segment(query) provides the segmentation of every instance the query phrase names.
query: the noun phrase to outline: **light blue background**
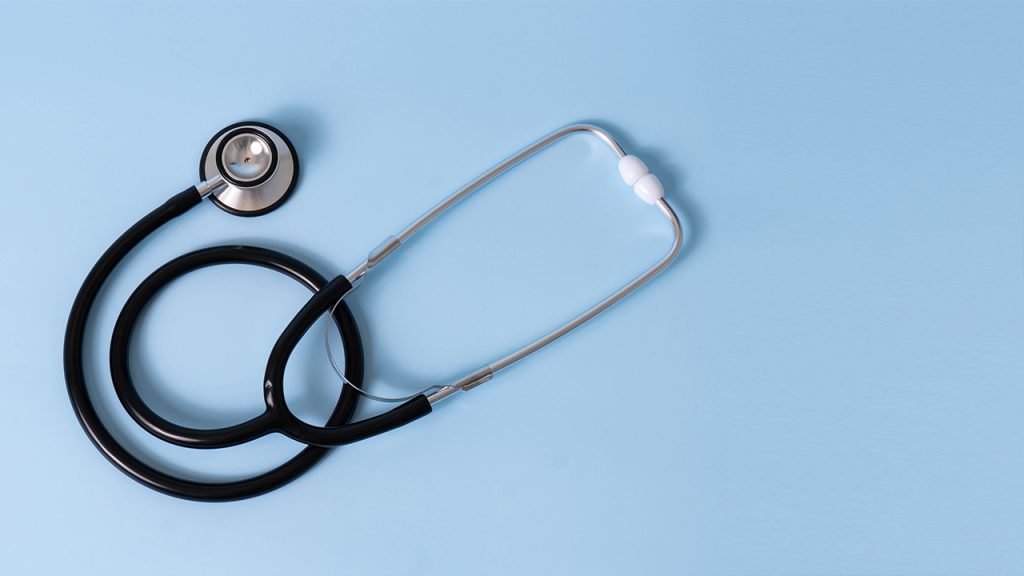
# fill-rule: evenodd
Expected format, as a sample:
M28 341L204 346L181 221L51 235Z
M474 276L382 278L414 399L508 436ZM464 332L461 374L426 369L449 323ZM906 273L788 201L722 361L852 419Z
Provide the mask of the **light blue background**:
M0 406L0 549L4 573L179 574L1023 574L1024 534L1024 4L930 2L285 4L125 4L5 4L0 7L0 141L5 209L0 214L3 400ZM303 178L293 198L272 216L241 220L204 205L145 243L118 272L94 318L89 373L110 425L151 460L197 478L223 478L272 466L298 448L277 436L236 449L199 452L165 446L136 429L115 402L107 376L106 350L113 319L130 290L152 269L183 251L245 241L286 250L331 275L351 270L375 244L496 161L562 124L585 119L607 126L661 175L689 233L682 258L655 282L584 329L403 430L337 451L292 485L254 500L212 505L172 499L132 483L103 459L84 436L67 402L60 359L64 325L73 296L92 263L120 232L170 194L193 183L202 145L221 126L250 117L274 123L291 135L302 156ZM366 336L370 381L378 391L406 391L459 376L556 325L659 257L670 238L666 224L618 182L612 157L595 140L577 136L493 184L405 248L351 297ZM265 355L279 331L307 296L297 285L266 271L236 267L197 272L158 297L136 339L136 374L160 411L198 425L226 425L258 412ZM337 390L317 339L307 338L289 374L289 395L305 417L322 421Z

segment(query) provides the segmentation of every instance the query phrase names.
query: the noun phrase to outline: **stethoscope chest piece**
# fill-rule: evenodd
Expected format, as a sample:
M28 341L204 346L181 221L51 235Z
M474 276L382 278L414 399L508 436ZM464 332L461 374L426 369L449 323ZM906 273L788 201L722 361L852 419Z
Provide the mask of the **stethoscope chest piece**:
M200 164L200 179L205 180L219 174L226 183L213 192L212 199L217 206L230 213L242 216L257 216L272 211L285 201L293 189L298 179L299 166L295 150L291 143L281 132L269 125L257 122L243 122L226 127L215 135L204 148Z

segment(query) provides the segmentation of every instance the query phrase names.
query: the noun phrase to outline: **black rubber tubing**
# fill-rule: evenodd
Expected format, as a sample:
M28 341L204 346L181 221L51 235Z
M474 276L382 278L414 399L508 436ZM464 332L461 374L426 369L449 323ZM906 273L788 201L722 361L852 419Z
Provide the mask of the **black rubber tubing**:
M131 337L139 315L151 298L166 285L183 274L202 267L227 262L255 264L273 267L280 265L284 271L302 264L296 260L272 251L252 247L222 246L197 251L178 257L156 270L139 285L127 301L115 325L110 348L111 377L118 396L126 410L139 425L154 435L168 442L192 448L222 448L247 442L272 432L279 432L308 445L330 447L353 443L397 428L432 412L430 402L421 394L386 412L357 422L348 422L349 417L328 420L327 426L315 426L302 421L289 410L283 391L283 382L286 365L297 344L317 319L341 301L334 311L343 343L359 341L355 323L342 299L352 288L346 277L340 276L329 282L320 280L314 294L290 322L275 344L270 355L263 387L266 410L260 415L242 424L218 429L196 429L175 424L161 417L145 404L134 385L129 364ZM356 378L348 377L357 386L361 386L363 370L361 348L357 351L346 348L347 371L355 364ZM355 391L349 386L343 386L342 400ZM354 363L347 359L357 357Z
M265 379L265 399L269 413L279 417L278 430L293 439L313 445L336 446L356 442L399 427L430 413L431 405L426 396L420 394L389 411L367 419L339 426L331 425L325 427L311 425L302 421L287 408L283 384L285 369L290 355L303 336L320 316L326 312L352 288L347 278L339 275L310 298L285 329L272 349L268 362Z
M122 447L106 428L92 404L85 379L82 350L86 325L94 303L102 287L121 260L140 242L155 230L199 204L201 197L195 187L190 187L148 214L124 233L108 248L90 271L76 297L70 313L64 341L64 363L66 384L71 402L78 419L89 438L104 456L122 472L145 486L172 496L199 501L227 501L252 497L277 488L289 482L310 468L326 454L326 448L310 446L285 463L269 471L254 477L236 481L214 483L193 481L173 476L151 467ZM362 354L352 357L346 355L347 369L351 370L355 359L361 371ZM345 421L350 415L336 409L329 422ZM309 279L321 285L326 281L310 269L313 273ZM354 409L354 402L345 404Z
M325 287L327 280L299 260L276 251L250 246L217 246L187 253L172 260L151 273L130 295L116 321L111 339L110 354L111 377L115 391L125 409L139 425L158 438L178 445L195 448L223 448L247 442L276 430L277 416L268 410L244 423L217 429L199 429L179 425L162 418L145 403L134 384L130 367L130 346L139 315L158 292L182 275L209 266L224 264L245 264L259 266L283 273L297 280L315 293ZM347 305L335 307L334 316L341 336L346 360L346 377L357 386L361 386L364 372L362 348L356 323ZM336 418L331 418L332 424L341 424L349 420L358 400L358 394L350 386L343 386Z
M196 205L203 199L193 186L165 202L122 234L100 258L85 279L72 307L65 336L64 356L66 381L70 398L81 425L101 453L128 476L153 489L182 498L207 501L244 499L285 485L314 464L326 453L327 447L351 443L397 428L431 412L430 401L422 394L385 413L347 425L359 398L351 388L343 385L339 401L325 426L314 426L300 420L287 407L283 390L284 369L296 345L320 315L333 309L345 348L348 379L360 385L363 373L362 351L355 322L342 298L353 287L343 275L329 282L309 267L294 258L269 250L244 246L215 247L186 254L169 262L150 275L134 292L117 320L111 346L111 370L116 392L128 412L144 429L167 441L189 447L221 447L234 445L277 431L309 446L283 465L263 474L234 482L210 483L189 480L163 473L136 458L114 439L99 417L91 401L85 380L82 352L86 324L97 295L117 265L143 238ZM145 405L132 383L128 358L132 332L139 313L156 292L182 274L201 267L221 263L257 264L288 274L314 291L314 295L301 309L276 342L268 361L264 391L267 410L261 415L237 426L208 430L184 427L163 419Z

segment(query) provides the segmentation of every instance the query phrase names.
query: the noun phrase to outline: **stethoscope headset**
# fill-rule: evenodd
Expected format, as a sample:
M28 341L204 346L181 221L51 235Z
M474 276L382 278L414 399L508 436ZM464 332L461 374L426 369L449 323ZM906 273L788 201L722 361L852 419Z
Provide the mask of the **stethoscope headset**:
M252 246L217 246L194 251L173 259L150 274L129 297L115 323L110 350L110 368L114 388L121 403L138 425L164 441L191 448L220 448L238 445L276 431L307 446L299 454L268 472L237 481L200 483L151 467L120 444L101 421L88 390L83 368L83 340L89 316L100 290L123 258L147 236L208 198L221 209L240 216L256 216L270 212L282 204L294 189L299 173L298 157L290 141L276 128L256 121L230 125L216 134L205 147L199 167L200 182L175 195L133 225L106 250L88 274L72 306L65 337L64 364L68 393L81 425L99 450L121 471L150 488L181 498L209 501L241 499L276 489L297 477L322 458L330 447L352 443L399 427L432 412L432 405L456 393L474 389L507 367L560 338L635 291L669 265L679 252L683 234L680 221L664 197L663 185L639 158L628 154L604 129L588 124L573 124L543 137L492 168L440 202L399 233L386 238L351 273L328 280L310 266L281 252ZM383 398L363 391L364 361L358 328L344 298L363 277L426 225L467 196L518 163L559 140L577 132L598 137L615 155L622 178L644 202L656 206L670 222L673 232L672 248L658 262L603 300L541 338L449 384L431 386L406 398ZM298 281L314 293L277 338L270 354L263 383L264 413L241 424L214 429L184 427L160 416L143 401L132 379L129 363L130 339L140 314L156 293L175 279L199 268L223 264L248 264L277 271ZM342 371L327 340L331 364L346 383L325 426L307 424L289 410L284 393L284 374L289 357L304 334L324 313L331 315L341 338L346 364ZM351 423L360 395L399 404L381 414Z

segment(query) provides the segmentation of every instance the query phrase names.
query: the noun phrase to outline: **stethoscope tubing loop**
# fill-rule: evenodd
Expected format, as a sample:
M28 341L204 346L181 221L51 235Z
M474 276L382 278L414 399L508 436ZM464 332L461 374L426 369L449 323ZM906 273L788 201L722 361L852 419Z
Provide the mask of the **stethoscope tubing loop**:
M130 366L132 336L139 317L151 300L164 288L184 275L205 267L228 264L255 265L287 275L315 293L327 284L327 280L309 266L290 256L273 250L250 246L217 246L187 253L168 262L149 275L131 294L118 317L111 340L110 355L111 376L115 391L124 408L140 426L158 438L177 445L195 448L224 448L248 442L278 430L286 417L270 407L250 420L236 425L212 429L203 429L179 425L160 416L146 404L136 388ZM334 324L339 332L345 352L347 378L360 382L363 378L362 348L356 323L348 306L334 309ZM358 398L355 391L344 387L335 408L347 416L336 421L345 421L351 416Z
M131 452L111 433L99 415L90 393L85 373L83 349L85 334L96 299L116 267L133 248L155 231L199 204L204 196L193 186L173 196L141 219L118 238L102 255L87 275L75 299L70 312L64 340L64 369L67 388L72 407L87 436L108 461L132 479L154 490L180 498L201 501L227 501L248 498L274 490L293 480L313 466L327 453L328 449L317 446L307 446L286 462L266 472L242 479L219 482L209 482L191 479L159 470ZM342 423L352 416L348 409L333 413L328 422L334 424ZM362 353L346 358L349 369L362 368ZM310 276L318 288L328 282L313 270Z

